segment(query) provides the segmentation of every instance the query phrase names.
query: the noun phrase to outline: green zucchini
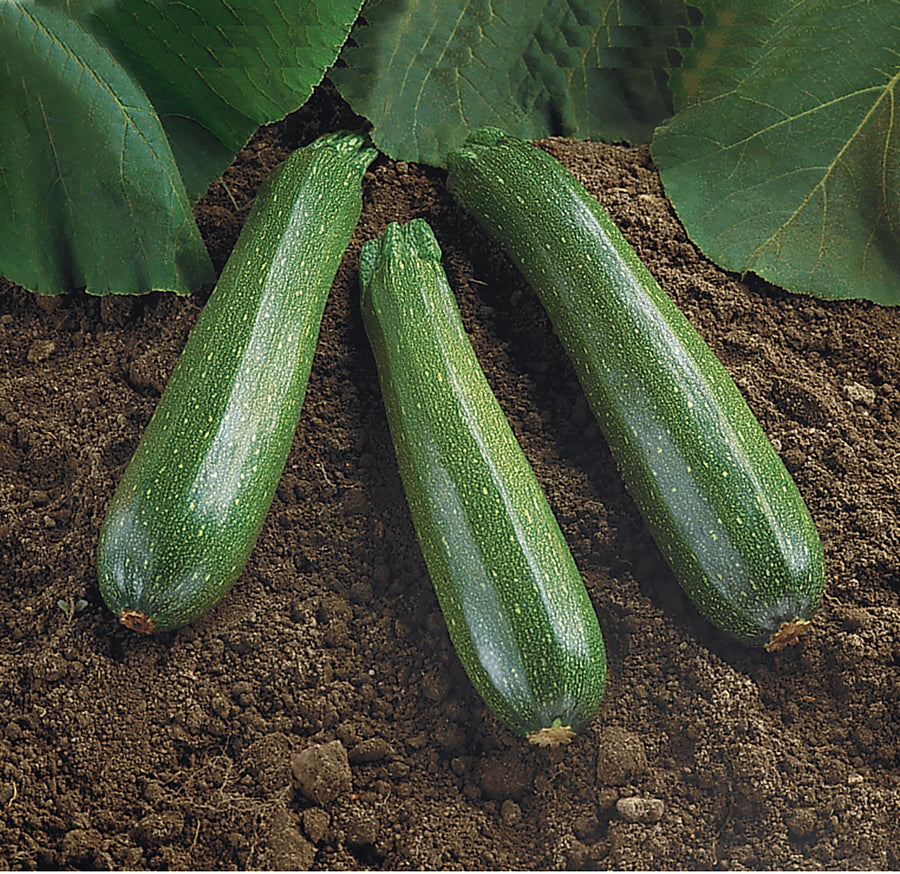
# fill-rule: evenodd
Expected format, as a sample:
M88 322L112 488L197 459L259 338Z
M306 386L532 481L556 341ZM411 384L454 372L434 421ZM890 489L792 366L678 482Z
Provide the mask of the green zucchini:
M690 598L712 623L742 642L775 651L795 641L821 602L825 579L824 554L815 525L797 487L724 367L644 266L603 208L562 165L542 150L490 127L474 131L463 145L448 156L449 187L456 199L487 231L499 239L540 298L573 365L630 492L660 550Z
M360 257L363 320L373 351L395 451L415 530L455 649L474 686L493 712L516 732L543 746L565 743L592 718L604 693L606 672L605 649L597 617L572 556L538 482L488 384L462 326L459 312L440 263L441 251L427 222L416 218L405 225L390 224L381 237L365 242Z
M112 499L101 530L98 553L99 587L108 606L128 628L147 633L178 628L203 614L224 596L241 572L258 537L286 461L299 418L326 299L361 210L361 178L375 154L360 134L332 134L294 152L263 184L227 264L188 339L171 378Z

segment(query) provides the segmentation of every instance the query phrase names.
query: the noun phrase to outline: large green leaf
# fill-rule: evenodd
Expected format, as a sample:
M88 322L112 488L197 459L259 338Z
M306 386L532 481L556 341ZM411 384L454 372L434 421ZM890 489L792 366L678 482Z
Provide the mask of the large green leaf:
M54 295L84 285L90 293L142 293L155 289L186 293L214 276L163 128L147 97L106 49L69 17L47 6L5 1L0 4L0 243L0 270L11 280L35 291Z
M683 0L519 0L510 4L489 0L371 0L362 8L365 22L352 30L353 43L341 53L344 65L329 74L353 108L373 122L375 143L391 157L441 165L448 150L458 144L470 129L490 123L527 138L556 134L617 140L647 141L654 127L672 111L664 70L679 57L673 53L687 33L678 27L689 20Z
M338 55L362 4L362 0L114 0L95 0L88 21L145 90L167 129L190 196L195 199L220 174L259 125L278 120L304 104Z
M786 4L781 0L733 0L729 4L705 2L707 18L680 74L674 94L686 106L656 132L651 147L667 193L688 233L706 255L730 271L753 272L789 290L836 298L864 297L883 304L900 304L900 123L896 107L900 75L900 0L835 0ZM732 26L722 22L741 21L752 11L755 23L767 18L768 26Z
M39 0L0 0L0 272L30 289L54 294L84 285L90 293L141 293L154 288L188 293L213 276L189 206L228 165L259 124L281 119L305 102L337 55L363 0Z

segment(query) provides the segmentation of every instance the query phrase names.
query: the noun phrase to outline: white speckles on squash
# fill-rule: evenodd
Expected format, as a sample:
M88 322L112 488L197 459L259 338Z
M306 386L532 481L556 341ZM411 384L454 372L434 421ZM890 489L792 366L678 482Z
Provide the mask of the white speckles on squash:
M137 451L115 495L103 527L98 562L102 594L114 613L134 611L149 617L159 631L180 626L206 611L228 590L243 567L267 512L296 428L325 301L339 263L359 216L361 176L376 152L360 148L361 138L353 135L300 149L264 183L216 288L204 308ZM297 270L297 264L317 264L317 270Z
M687 592L712 621L739 639L763 645L782 622L812 615L820 602L824 585L824 561L820 540L803 500L727 372L642 264L604 210L576 179L549 155L515 138L475 131L465 146L448 157L449 185L456 199L499 239L540 296L580 378L597 419L615 454L629 489L661 549ZM497 174L509 180L505 188L495 185ZM768 579L767 587L756 586L756 579Z
M597 619L559 528L467 341L428 226L419 220L403 227L391 225L379 240L365 244L360 263L366 264L362 301L364 320L374 352L398 461L416 530L452 639L472 682L495 713L521 734L542 728L564 709L576 727L584 724L599 704L605 681L605 657Z

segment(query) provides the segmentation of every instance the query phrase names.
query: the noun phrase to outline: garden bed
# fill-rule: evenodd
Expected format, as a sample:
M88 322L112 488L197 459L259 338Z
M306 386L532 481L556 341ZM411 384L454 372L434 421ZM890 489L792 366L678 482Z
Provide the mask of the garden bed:
M732 643L698 615L653 547L538 300L503 255L453 203L440 170L378 158L366 176L363 215L328 302L299 430L261 538L234 590L208 616L179 631L148 639L123 629L102 603L96 581L95 545L107 504L148 420L209 289L192 296L40 298L8 284L0 285L0 868L655 868L896 868L900 863L900 559L900 357L900 310L792 296L753 278L726 274L697 254L665 198L647 149L555 140L542 142L603 202L639 254L726 365L799 485L822 535L829 571L825 604L799 645L775 656ZM356 261L361 243L394 222L418 216L432 223L475 350L561 524L600 618L611 665L606 697L590 727L565 749L532 749L496 721L473 691L454 654L412 530L358 307ZM261 180L290 150L347 120L315 99L303 112L260 132L197 206L198 222L217 269L221 269Z

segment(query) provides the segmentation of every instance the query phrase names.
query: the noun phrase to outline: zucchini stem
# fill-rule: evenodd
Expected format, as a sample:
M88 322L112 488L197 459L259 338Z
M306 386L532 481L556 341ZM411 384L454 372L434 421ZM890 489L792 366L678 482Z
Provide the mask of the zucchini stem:
M810 624L810 620L797 617L789 621L782 622L778 629L773 633L768 642L765 644L764 649L769 652L777 652L797 643L800 636Z
M156 629L156 625L152 618L146 613L142 611L133 609L122 609L119 614L119 622L131 630L148 635L155 633Z
M575 736L575 734L570 725L562 725L561 718L556 718L550 726L546 726L528 733L526 736L529 742L537 746L555 748L559 746L569 744Z

